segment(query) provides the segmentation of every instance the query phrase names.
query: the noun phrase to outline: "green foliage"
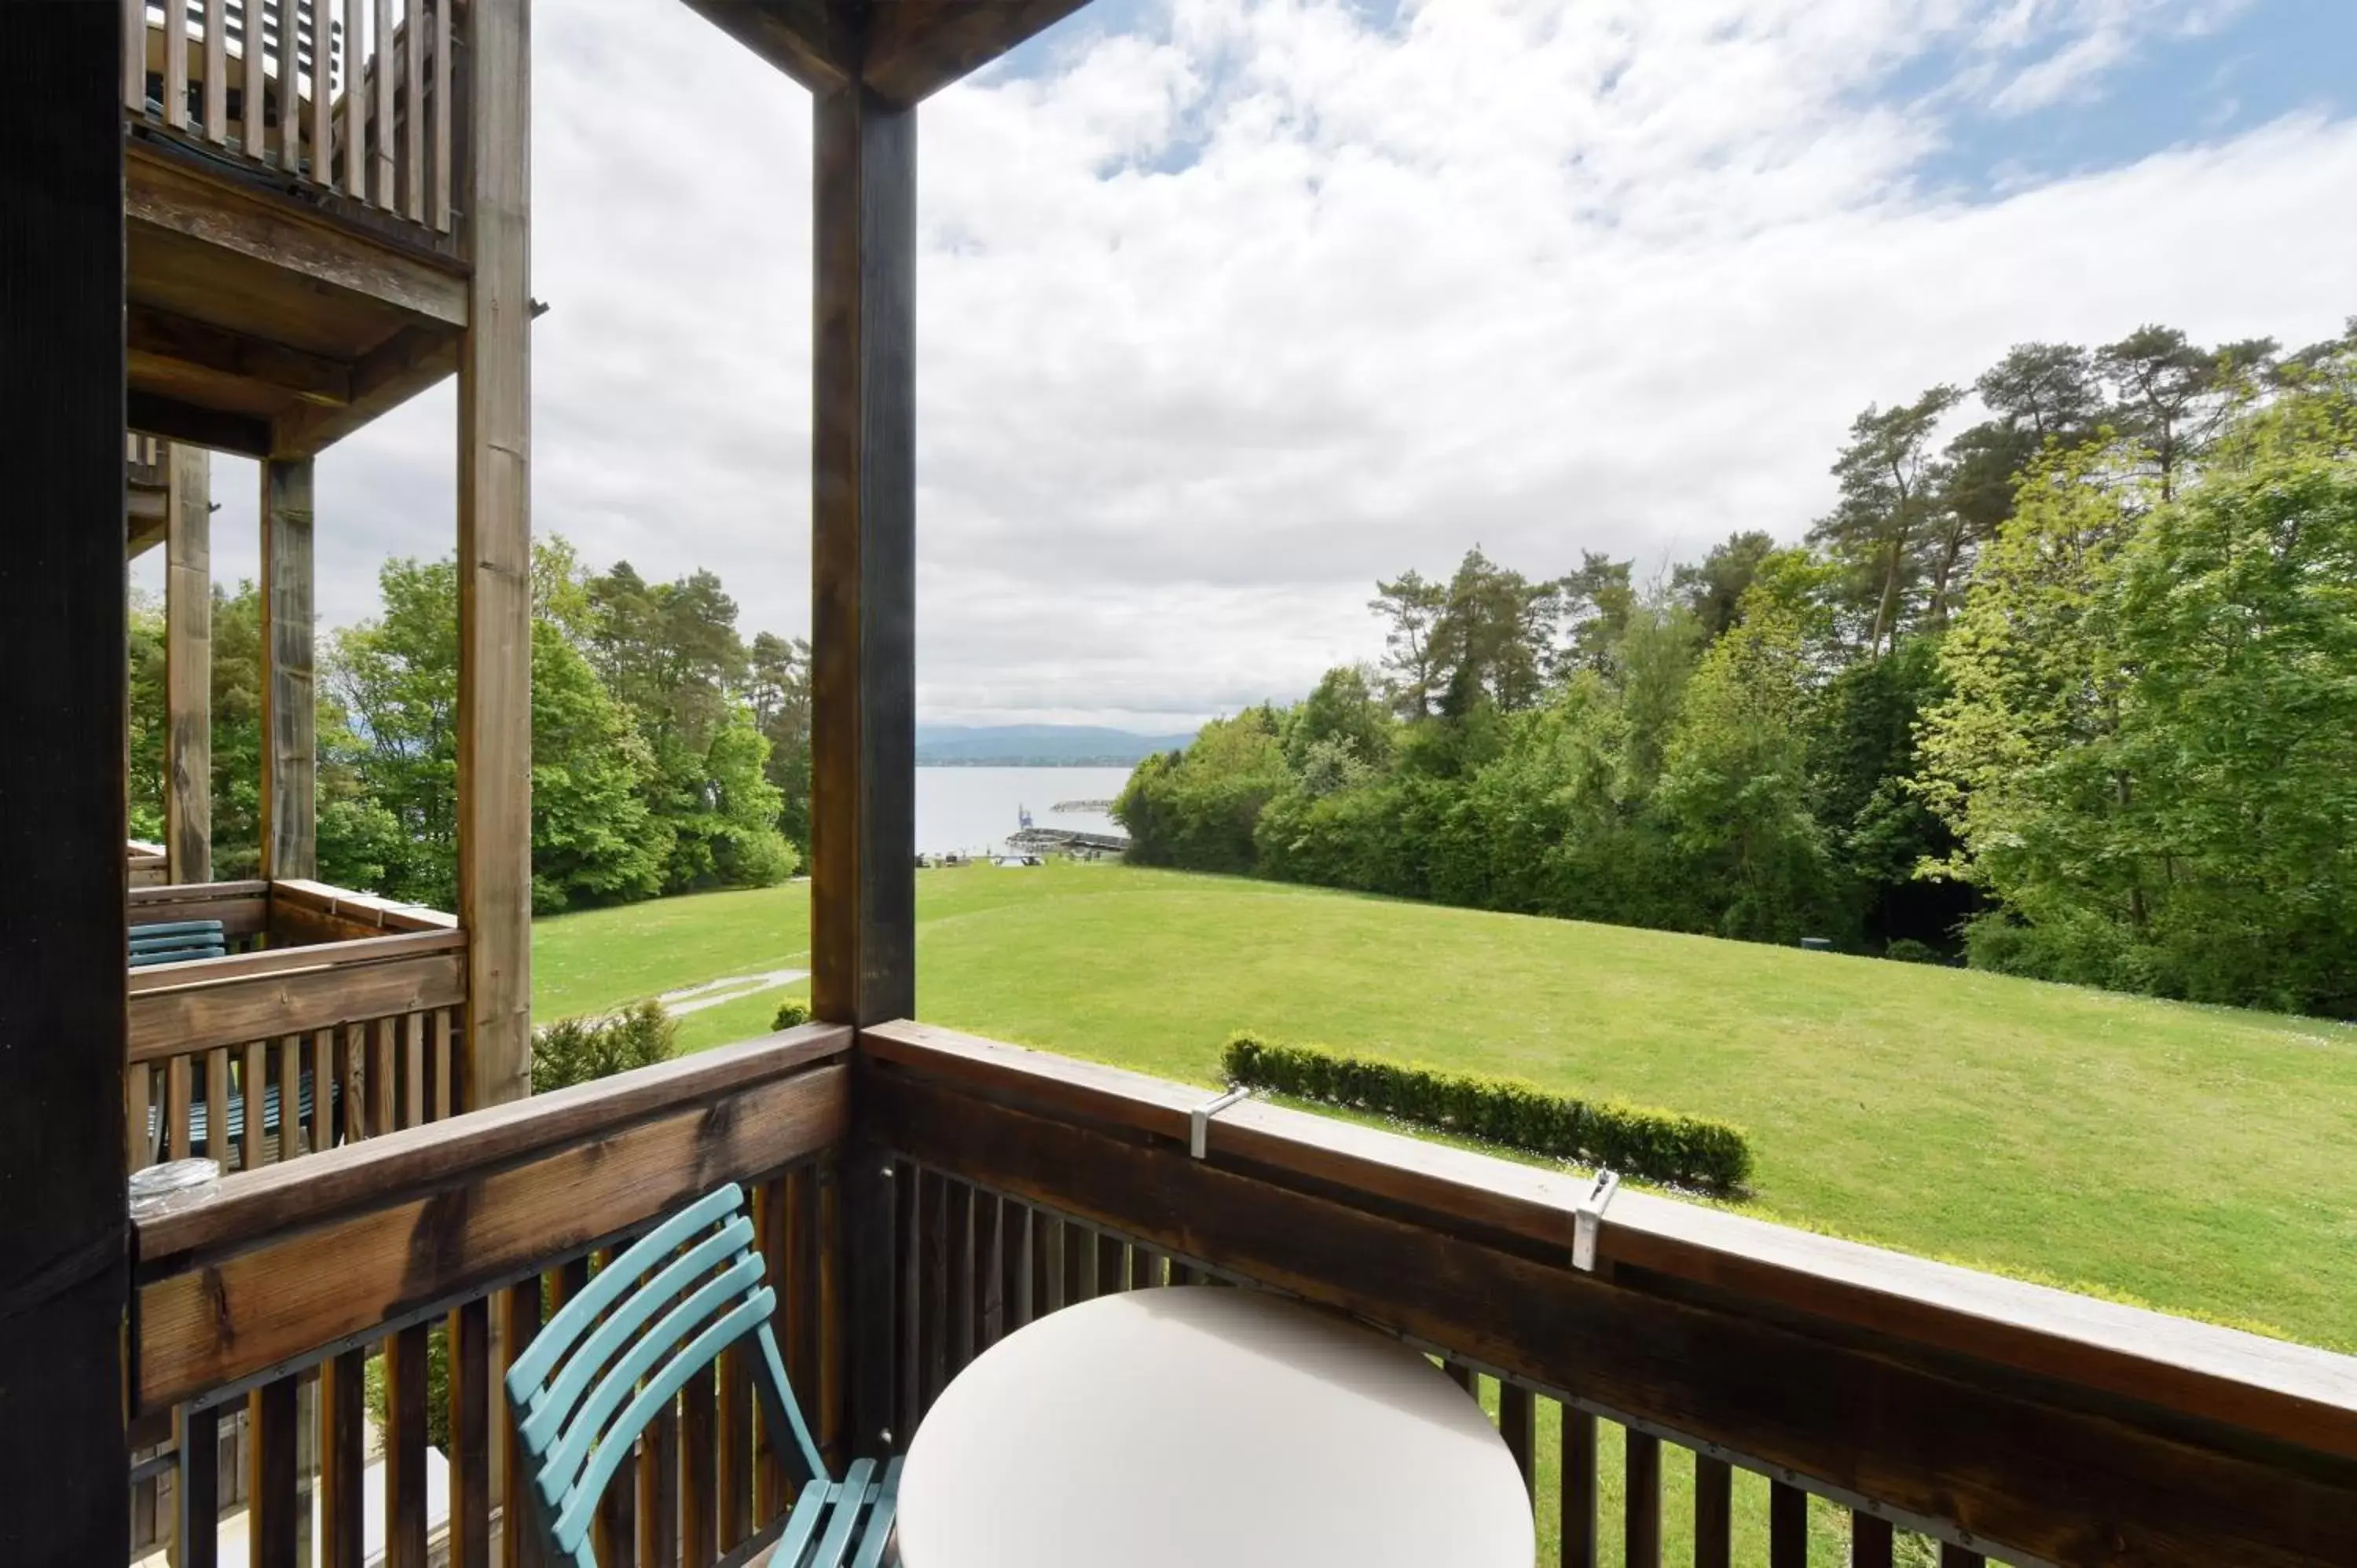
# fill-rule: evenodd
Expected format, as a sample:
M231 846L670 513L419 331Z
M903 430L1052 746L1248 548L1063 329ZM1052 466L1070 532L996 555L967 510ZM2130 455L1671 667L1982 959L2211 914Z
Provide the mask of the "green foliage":
M1928 944L1911 938L1902 938L1889 943L1882 955L1887 960L1904 962L1935 964L1945 961L1938 950Z
M533 1093L544 1093L667 1060L673 1054L679 1027L658 1001L645 1000L610 1015L565 1018L535 1032L532 1061Z
M1229 1039L1222 1055L1222 1073L1231 1083L1383 1115L1544 1155L1609 1168L1652 1180L1727 1191L1740 1190L1751 1172L1751 1155L1743 1133L1727 1122L1551 1093L1530 1084L1345 1055L1317 1047L1276 1044L1240 1033Z
M1135 769L1114 806L1113 815L1130 833L1129 857L1140 864L1181 865L1199 870L1242 873L1254 867L1254 831L1264 806L1290 780L1275 713L1265 706L1206 725L1186 751L1150 757Z
M810 1022L813 1015L808 1000L801 997L788 996L779 1003L771 1020L771 1030L781 1031L800 1026Z
M450 1367L447 1329L437 1323L428 1328L426 1338L426 1442L447 1455L449 1450ZM385 1358L382 1353L371 1356L363 1367L364 1399L371 1419L379 1434L389 1430L389 1386Z

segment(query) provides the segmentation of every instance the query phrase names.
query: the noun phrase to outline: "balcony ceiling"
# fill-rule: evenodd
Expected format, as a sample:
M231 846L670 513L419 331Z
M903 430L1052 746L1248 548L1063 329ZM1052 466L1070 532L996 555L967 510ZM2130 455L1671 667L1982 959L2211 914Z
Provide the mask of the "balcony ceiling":
M893 105L907 107L974 71L1087 5L1087 0L683 0L686 4L814 93L829 93L856 78Z

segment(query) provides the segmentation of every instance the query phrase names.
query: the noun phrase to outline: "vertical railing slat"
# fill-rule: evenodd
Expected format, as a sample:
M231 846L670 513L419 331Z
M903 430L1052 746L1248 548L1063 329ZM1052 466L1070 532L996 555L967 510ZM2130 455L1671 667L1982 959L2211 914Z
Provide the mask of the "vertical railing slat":
M1500 1380L1497 1424L1506 1445L1523 1477L1528 1495L1536 1499L1536 1406L1531 1391L1511 1381Z
M337 1127L335 1116L336 1087L340 1078L338 1069L340 1054L336 1028L313 1031L309 1043L312 1060L312 1088L313 1099L310 1133L312 1152L318 1154L335 1145Z
M226 0L203 0L205 14L203 130L207 140L225 145L228 134L227 95L228 89Z
M402 26L404 66L402 87L404 134L400 183L403 210L410 221L423 223L425 218L425 169L426 118L424 46L425 32L419 11L419 0L405 0Z
M331 0L309 0L310 87L310 177L321 186L333 187L332 90L333 86L333 30L330 14Z
M168 1058L165 1073L166 1093L164 1122L166 1154L170 1160L189 1158L192 1144L191 1127L193 1108L193 1062L187 1055L177 1055Z
M420 1322L397 1331L385 1341L385 1378L388 1420L383 1438L386 1536L386 1568L427 1568L427 1508L425 1462L428 1387L427 1326Z
M742 1342L721 1354L718 1369L718 1416L720 1459L716 1503L719 1545L723 1551L732 1550L748 1538L752 1531L752 1416L753 1394L750 1365Z
M205 1076L207 1109L207 1137L205 1155L220 1164L225 1174L231 1167L228 1112L231 1094L231 1052L228 1047L217 1047L208 1051Z
M445 1120L454 1114L456 1107L455 1074L457 1068L452 1044L452 1009L439 1008L431 1016L431 1053L433 1060L434 1103L433 1115L436 1120Z
M466 1302L448 1316L446 1329L447 1349L449 1515L447 1568L490 1568L490 1304L486 1298Z
M199 1409L183 1406L176 1417L178 1466L175 1480L174 1568L218 1568L219 1462L219 1411L215 1406Z
M1695 1452L1694 1516L1695 1568L1730 1568L1732 1525L1732 1467L1727 1460Z
M343 192L357 201L366 202L368 197L364 98L368 80L362 31L361 0L342 0L344 67L343 115L344 133ZM317 0L323 6L330 0Z
M426 1120L425 1016L421 1014L410 1012L399 1020L404 1058L402 1089L404 1110L402 1126L408 1127L421 1125Z
M1660 1568L1662 1551L1661 1439L1649 1434L1625 1428L1624 1560L1629 1568Z
M1002 1223L1006 1232L1003 1261L1007 1333L1029 1324L1035 1315L1033 1254L1036 1244L1035 1212L1028 1206L1010 1198L1004 1200L1006 1212Z
M265 22L263 0L245 0L242 38L242 134L246 156L258 161L268 158L267 88L264 76L265 56ZM225 0L210 0L213 4L225 5Z
M378 1017L366 1026L369 1036L370 1136L381 1136L397 1129L399 1110L394 1019Z
M331 1357L322 1368L319 1382L320 1472L319 1477L321 1535L316 1556L322 1568L363 1568L365 1554L365 1348L354 1348Z
M433 165L430 220L436 231L447 233L451 230L453 175L452 41L450 17L453 0L431 0L434 27L433 57Z
M123 94L125 107L136 113L144 113L147 102L146 81L146 53L148 31L146 17L146 0L123 0Z
M295 1568L298 1541L296 1430L298 1377L291 1375L274 1380L252 1392L248 1401L248 1526L252 1568Z
M268 1046L258 1041L245 1047L239 1087L243 1119L240 1152L241 1170L257 1170L264 1162L268 1078L266 1064Z
M125 1149L127 1168L134 1172L151 1163L152 1069L147 1063L133 1063L128 1066L125 1076Z
M1878 1515L1854 1511L1851 1517L1850 1568L1892 1568L1894 1557L1894 1529L1889 1520Z
M277 1081L280 1112L278 1157L282 1160L298 1157L301 1152L302 1119L300 1109L300 1085L304 1044L299 1036L282 1036L276 1043Z
M974 1189L967 1183L952 1182L947 1187L942 1240L948 1253L942 1283L946 1298L946 1312L942 1325L946 1371L942 1388L973 1359L975 1334Z
M1808 1568L1808 1494L1797 1487L1780 1480L1771 1480L1770 1489L1770 1568Z
M637 1477L635 1559L641 1568L669 1568L677 1559L678 1417L676 1401L664 1403L645 1433Z
M164 17L164 55L165 59L163 107L166 124L177 129L187 129L188 122L188 81L187 0L162 0Z
M299 175L301 168L303 104L299 92L300 52L296 11L298 0L281 0L275 59L278 67L277 88L279 110L280 167L289 174Z
M1943 1541L1940 1545L1940 1568L1984 1568L1986 1559L1982 1554L1950 1542Z
M357 1142L369 1135L367 1103L372 1082L366 1046L366 1025L355 1023L342 1026L338 1032L341 1036L340 1078L342 1084L343 1137L346 1142Z
M896 1165L892 1182L897 1258L894 1296L898 1332L895 1340L895 1436L904 1445L916 1430L920 1405L921 1373L920 1299L922 1239L919 1224L921 1168L904 1161Z
M371 66L373 76L371 142L374 171L370 196L374 205L390 211L397 205L396 171L393 24L393 0L375 0Z
M976 1348L987 1349L1006 1334L1009 1277L1007 1266L1008 1236L1007 1230L1012 1208L1011 1201L992 1195L977 1193L976 1267L979 1294L976 1305Z
M539 1529L526 1462L505 1397L502 1369L490 1379L497 1413L493 1418L500 1454L501 1568L544 1568ZM536 1275L500 1292L500 1358L511 1365L537 1334L542 1319L544 1281Z
M850 1349L845 1332L843 1290L847 1262L841 1215L842 1182L838 1165L831 1157L821 1160L816 1176L816 1230L813 1243L815 1258L813 1282L816 1303L815 1341L818 1441L830 1464L839 1466L845 1461L846 1384Z
M787 1322L791 1308L791 1290L785 1262L785 1198L782 1178L756 1184L752 1193L756 1246L774 1297L771 1326L783 1356L791 1343ZM776 1431L763 1402L757 1397L753 1402L755 1417L753 1525L758 1531L785 1509L787 1479L781 1447L791 1439Z
M714 1374L708 1369L692 1375L682 1391L680 1444L680 1526L681 1561L691 1568L703 1568L714 1560L717 1549L716 1471L717 1420Z

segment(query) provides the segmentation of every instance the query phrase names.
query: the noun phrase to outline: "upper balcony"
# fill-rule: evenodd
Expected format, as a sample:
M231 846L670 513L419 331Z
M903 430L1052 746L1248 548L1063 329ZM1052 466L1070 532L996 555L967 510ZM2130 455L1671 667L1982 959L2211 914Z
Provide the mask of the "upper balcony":
M463 207L468 9L452 0L128 0L124 53L126 302L130 424L178 441L258 456L307 456L452 371L467 317L471 232Z

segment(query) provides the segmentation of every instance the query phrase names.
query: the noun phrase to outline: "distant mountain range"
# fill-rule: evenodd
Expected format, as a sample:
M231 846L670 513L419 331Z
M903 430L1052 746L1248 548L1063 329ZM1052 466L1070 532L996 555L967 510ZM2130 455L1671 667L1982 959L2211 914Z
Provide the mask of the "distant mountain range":
M916 733L916 760L919 766L1072 766L1130 767L1154 753L1184 747L1194 738L1192 734L1154 736L1100 726L1046 725L988 726L920 725Z

